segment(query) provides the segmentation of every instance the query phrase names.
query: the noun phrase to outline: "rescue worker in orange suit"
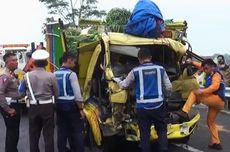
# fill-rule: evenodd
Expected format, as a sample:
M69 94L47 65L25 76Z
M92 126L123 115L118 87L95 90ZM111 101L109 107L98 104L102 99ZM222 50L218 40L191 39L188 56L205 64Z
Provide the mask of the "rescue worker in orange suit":
M36 60L33 59L31 57L23 69L24 72L29 72L33 70L34 69L35 69L34 61Z
M191 92L186 102L181 111L178 112L179 115L186 119L186 116L188 119L188 113L192 107L193 104L197 104L202 103L208 106L207 125L208 125L211 136L211 141L208 147L212 149L221 150L222 148L219 137L218 132L218 131L215 120L219 112L224 109L225 102L225 85L223 81L223 77L218 70L216 63L211 59L205 59L201 64L197 62L192 61L188 61L195 66L203 70L206 74L205 81L205 85L203 89L199 89Z

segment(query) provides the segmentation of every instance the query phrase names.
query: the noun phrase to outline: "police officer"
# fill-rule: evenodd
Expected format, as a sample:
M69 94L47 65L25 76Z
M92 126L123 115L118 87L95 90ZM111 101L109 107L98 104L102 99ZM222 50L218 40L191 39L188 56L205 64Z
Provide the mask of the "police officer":
M17 147L19 136L20 113L20 108L18 102L19 95L18 90L18 81L16 77L15 78L14 70L17 69L18 64L16 55L13 53L6 53L3 57L3 59L5 63L5 67L2 72L1 70L0 77L0 109L2 116L3 116L6 127L6 135L5 148L5 152L18 152Z
M39 152L39 140L42 129L43 131L44 140L45 146L45 152L54 152L54 101L53 97L58 97L58 86L57 81L55 75L49 72L45 71L45 66L47 66L48 62L49 53L45 50L37 50L32 54L32 58L35 60L34 63L36 67L33 71L26 73L23 83L19 87L20 92L25 91L25 86L28 90L29 104L29 108L28 112L29 120L29 132L30 148L30 152Z
M67 144L67 138L69 141L70 148L72 152L84 152L83 128L83 120L84 116L83 107L83 98L82 98L78 80L76 73L71 70L75 67L76 57L73 53L69 52L65 52L62 57L62 67L57 71L55 73L58 82L59 88L59 96L56 101L56 105L57 123L58 130L57 134L58 138L58 151L61 152L66 152L67 150L66 146Z
M126 88L131 85L131 83L135 82L136 98L136 108L138 123L140 130L140 139L142 152L150 152L150 128L153 122L158 135L159 151L164 152L168 151L167 132L167 124L165 120L166 112L164 106L164 91L171 91L172 86L164 68L151 62L152 58L150 51L148 49L142 48L138 53L138 58L140 65L131 70L128 75L123 81L118 78L113 78L122 88Z

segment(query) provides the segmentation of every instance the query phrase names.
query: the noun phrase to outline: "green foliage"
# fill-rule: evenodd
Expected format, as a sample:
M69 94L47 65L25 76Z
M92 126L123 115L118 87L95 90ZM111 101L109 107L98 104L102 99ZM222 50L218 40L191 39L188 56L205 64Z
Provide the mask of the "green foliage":
M80 29L78 29L74 27L69 27L67 28L66 28L64 32L65 32L66 39L67 45L67 49L71 51L76 52L77 48L79 43L84 42L92 42L97 41L101 38L100 33L98 33L96 28L92 28L90 32L89 30L89 34L84 35L80 34Z
M77 49L78 43L83 41L85 42L89 42L98 40L100 37L98 33L96 32L97 30L96 28L92 28L89 35L80 35L80 29L75 26L75 20L78 18L91 18L95 17L100 18L106 15L106 13L103 9L102 11L97 10L96 4L99 2L96 0L80 0L81 5L79 9L76 8L76 2L78 2L78 0L38 0L41 2L48 8L49 12L49 14L59 15L62 21L64 21L66 25L65 30L66 41L67 49L75 52ZM52 22L54 22L54 20L51 16L51 18L47 18L47 23Z
M131 14L131 12L129 10L122 8L123 9L119 8L114 8L112 9L108 12L108 13L106 17L106 24L111 31L114 32L123 32L124 30L124 26L126 25Z
M77 49L77 45L78 37L80 34L80 32L77 28L73 27L69 27L65 29L65 32L64 30L67 46L67 50L72 51L76 51Z
M93 32L95 33L84 35L79 35L78 38L78 42L91 42L98 41L100 38L100 34L96 32Z
M45 4L48 9L50 14L59 15L62 20L67 23L74 23L75 22L77 18L82 18L82 17L86 18L101 17L105 16L106 14L107 13L103 10L101 11L97 10L97 6L95 5L99 2L96 0L80 0L81 5L79 9L75 7L78 0L38 0L41 2Z
M66 29L65 34L66 34L67 46L69 50L76 50L77 48L77 44L81 43L82 42L89 42L98 41L101 37L99 32L98 31L98 27L105 23L103 23L97 20L88 20L84 19L86 20L80 20L80 27L84 28L89 27L91 27L89 31L87 32L90 34L82 35L81 34L76 32L77 29L75 27L73 32L73 29L69 28ZM124 27L125 23L126 25L131 14L131 12L123 8L124 9L117 8L113 8L108 14L106 18L106 22L105 24L114 32L123 32ZM86 10L89 8L87 7L83 8Z

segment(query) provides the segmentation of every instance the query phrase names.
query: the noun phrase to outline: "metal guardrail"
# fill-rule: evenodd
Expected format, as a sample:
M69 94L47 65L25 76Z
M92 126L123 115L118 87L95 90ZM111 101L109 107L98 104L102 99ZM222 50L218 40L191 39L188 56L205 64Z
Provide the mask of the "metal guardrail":
M229 98L230 98L230 87L226 87L226 89L225 96Z
M225 104L226 110L230 110L230 87L226 87L225 98L226 96L226 106Z
M227 109L225 110L230 110L230 87L226 87L225 89L226 93L225 91L226 103L225 107ZM200 88L203 88L203 86L200 86Z

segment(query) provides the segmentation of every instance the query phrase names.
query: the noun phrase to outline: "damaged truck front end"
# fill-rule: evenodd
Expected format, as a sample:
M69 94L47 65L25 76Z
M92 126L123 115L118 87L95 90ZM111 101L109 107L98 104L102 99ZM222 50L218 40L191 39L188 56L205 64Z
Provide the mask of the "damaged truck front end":
M174 40L170 38L162 38L154 39L137 37L121 33L109 33L107 34L102 34L101 40L85 44L81 44L78 51L78 75L84 98L86 102L84 109L87 118L88 134L90 141L99 146L103 144L103 138L107 136L112 136L117 134L125 136L128 141L140 141L140 135L137 123L135 109L135 91L133 86L128 89L122 89L111 79L114 77L125 77L132 68L138 65L137 53L139 49L143 47L147 48L151 51L154 63L164 66L169 77L172 82L178 80L182 73L180 65L183 56L187 54L187 47L179 41ZM168 128L168 139L183 139L184 142L188 141L189 137L192 133L201 115L196 114L187 122L179 122L175 120L171 120L170 113L170 105L179 104L179 107L183 106L184 100L181 96L172 97L167 97L167 103L169 111ZM151 139L157 139L157 134L153 125L151 128Z

